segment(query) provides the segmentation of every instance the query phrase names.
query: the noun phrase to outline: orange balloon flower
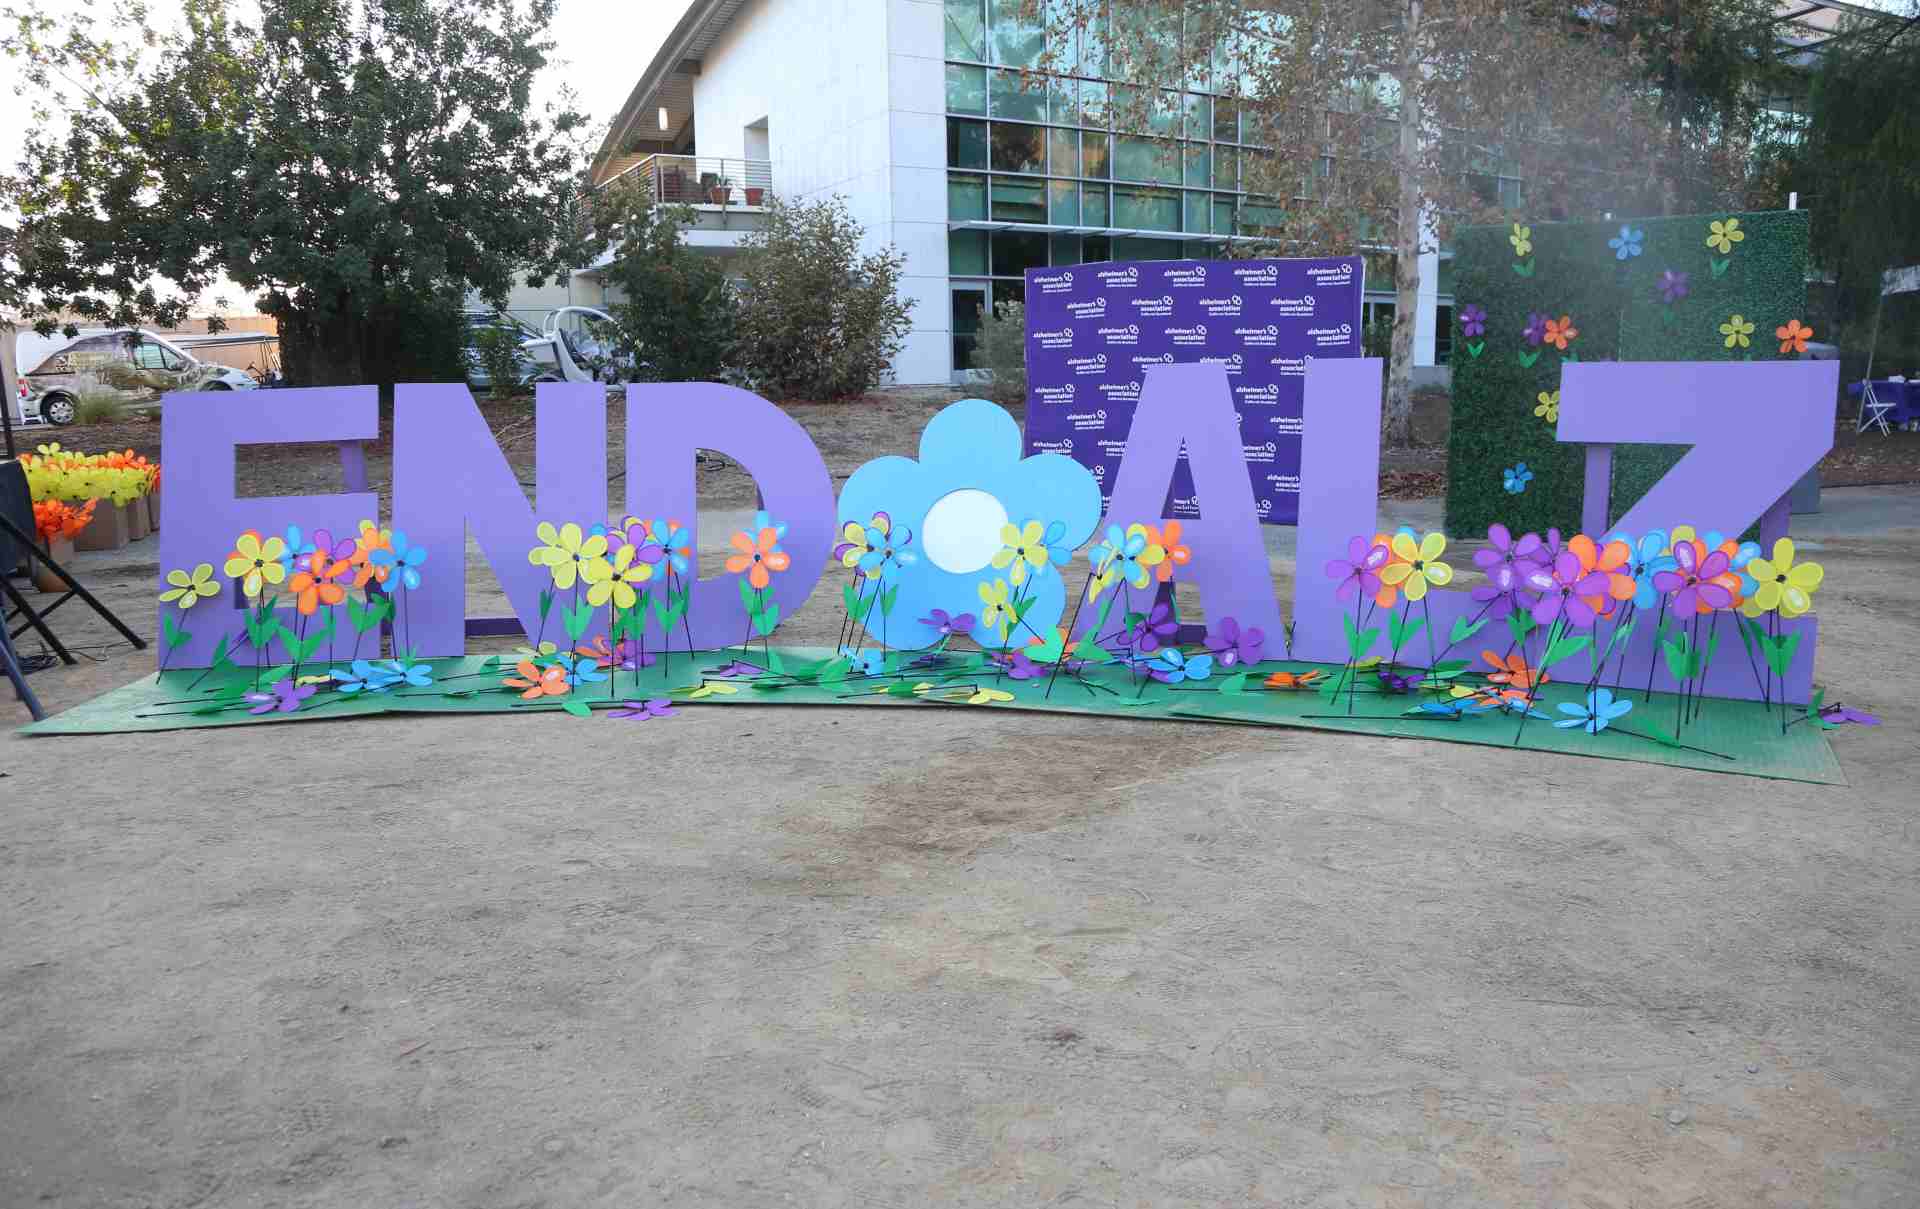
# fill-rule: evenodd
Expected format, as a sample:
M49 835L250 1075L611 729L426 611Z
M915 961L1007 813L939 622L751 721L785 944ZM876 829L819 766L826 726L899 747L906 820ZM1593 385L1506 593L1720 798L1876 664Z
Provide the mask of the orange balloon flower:
M565 696L571 688L567 680L565 668L557 665L542 669L530 661L522 660L516 666L518 677L508 677L503 680L503 685L524 690L519 695L524 699Z
M349 575L352 569L348 562L331 560L325 551L316 551L306 566L288 580L288 590L295 595L298 613L311 616L319 605L336 606L345 599L346 591L344 586L336 581Z
M1324 671L1320 669L1313 669L1303 673L1277 672L1267 677L1264 682L1265 686L1270 689L1293 691L1304 690L1315 686L1324 676Z
M1490 683L1505 685L1510 690L1526 690L1535 688L1550 681L1551 677L1540 671L1529 667L1522 654L1516 653L1506 656L1501 656L1490 650L1483 650L1482 656L1493 670L1486 675Z
M1183 568L1190 563L1192 555L1190 548L1181 542L1182 526L1179 520L1168 520L1163 530L1157 530L1152 526L1146 526L1149 546L1158 545L1165 550L1165 558L1153 567L1157 580L1162 583L1170 581L1178 568Z
M726 560L725 567L728 572L737 574L745 572L752 587L758 590L766 589L770 584L770 572L782 572L790 567L790 556L777 547L778 535L770 525L759 530L756 537L744 532L735 532L730 541L737 552Z

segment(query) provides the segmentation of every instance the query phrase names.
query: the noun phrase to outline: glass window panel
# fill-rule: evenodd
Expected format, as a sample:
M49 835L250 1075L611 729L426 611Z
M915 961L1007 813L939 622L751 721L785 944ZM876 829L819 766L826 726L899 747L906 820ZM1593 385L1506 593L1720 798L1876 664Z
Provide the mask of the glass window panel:
M1083 189L1082 224L1088 226L1110 226L1109 188L1104 185L1085 185Z
M1215 188L1234 189L1238 187L1238 175L1239 153L1236 148L1217 146L1213 150L1213 176L1212 183Z
M1114 214L1113 223L1116 227L1174 231L1180 230L1180 201L1178 192L1169 190L1116 187L1114 191Z
M1047 97L1045 88L1037 82L1030 88L1023 88L1021 73L1013 71L997 71L991 74L992 114L997 117L1033 121L1045 121Z
M1081 121L1078 82L1070 78L1052 77L1047 82L1050 120L1056 123L1076 125Z
M1185 114L1184 133L1189 138L1204 140L1210 138L1211 122L1211 98L1203 94L1191 93L1185 96Z
M1031 232L997 231L992 234L993 275L1003 277L1020 276L1026 269L1046 267L1048 262L1048 240L1045 233Z
M945 53L947 58L986 61L985 49L984 0L944 0Z
M1010 303L1024 301L1024 281L993 281L991 287L993 304L997 311Z
M987 232L975 230L955 230L949 232L949 275L986 275L988 270L987 249Z
M1436 279L1436 293L1443 296L1451 296L1454 291L1453 280L1454 258L1446 255L1438 260Z
M970 168L985 168L987 164L987 124L983 122L949 118L947 122L947 162L949 167Z
M1182 230L1197 233L1209 233L1211 226L1211 195L1206 193L1190 191L1183 194L1183 221Z
M1219 245L1209 240L1189 240L1182 241L1182 257L1189 259L1213 259L1218 257L1222 251Z
M995 220L1038 224L1046 222L1046 200L1044 183L1037 181L1024 181L1006 178L993 178L991 190L991 217Z
M1181 113L1180 94L1161 90L1154 94L1152 107L1148 114L1148 126L1153 133L1171 136L1179 133Z
M955 221L986 219L987 201L986 179L981 176L950 174L948 180L948 201L949 219Z
M1082 239L1082 263L1096 263L1111 260L1111 242L1109 237L1089 235Z
M1208 147L1203 144L1187 146L1185 150L1185 184L1191 187L1205 188L1211 186L1211 159Z
M1081 263L1081 236L1069 234L1053 234L1050 239L1051 253L1051 265L1056 266L1069 266Z
M992 124L991 148L991 166L997 171L1032 173L1045 173L1045 139L1046 128L997 122Z
M1057 180L1049 181L1049 222L1059 225L1078 225L1079 219L1080 187L1075 181Z
M985 115L987 107L986 82L986 68L955 64L946 64L946 108L949 113L959 113Z
M1081 81L1080 86L1082 121L1084 125L1102 128L1110 126L1109 100L1106 83L1097 81Z
M1020 67L1038 67L1044 47L1044 27L1040 22L1023 20L1024 0L990 0L992 10L990 35L993 62Z
M1216 141L1239 142L1239 107L1236 101L1225 98L1218 98L1215 103L1213 119L1213 136Z
M1178 259L1180 255L1181 248L1180 241L1145 237L1115 237L1113 259L1121 261Z
M1177 184L1180 180L1180 164L1175 145L1168 142L1116 135L1113 154L1113 177L1122 180Z
M1110 175L1109 148L1110 140L1108 134L1085 132L1082 136L1082 176L1098 179L1107 179Z
M1284 212L1279 206L1268 204L1250 204L1242 205L1240 217L1243 228L1255 228L1277 226L1284 220Z
M1146 93L1138 87L1116 83L1111 86L1112 125L1116 130L1137 131L1144 130L1147 104Z
M1050 173L1065 176L1080 176L1078 147L1079 137L1076 131L1055 128L1048 131Z
M1234 223L1235 201L1231 196L1216 195L1213 202L1213 230L1215 234L1230 235L1235 234Z

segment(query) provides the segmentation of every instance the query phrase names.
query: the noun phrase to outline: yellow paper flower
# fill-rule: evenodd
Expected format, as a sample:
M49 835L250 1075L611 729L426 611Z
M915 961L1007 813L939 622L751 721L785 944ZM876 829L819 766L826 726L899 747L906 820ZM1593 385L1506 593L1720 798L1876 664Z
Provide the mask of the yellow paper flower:
M1771 559L1757 557L1749 561L1744 570L1757 581L1758 588L1742 608L1751 617L1777 608L1783 617L1797 617L1811 610L1811 596L1823 583L1824 569L1820 564L1811 562L1794 563L1794 542L1784 537L1776 541Z
M991 628L996 628L1003 639L1008 634L1013 616L1013 612L1008 597L1008 585L1005 580L995 579L991 583L983 582L978 585L977 591L983 606L982 623Z
M281 559L286 552L285 540L277 536L264 539L255 531L250 530L241 534L225 564L225 572L228 577L242 580L242 592L249 598L259 597L264 585L277 585L284 581L288 571Z
M1542 391L1537 394L1537 404L1533 411L1534 416L1543 418L1549 423L1557 423L1558 413L1560 402L1560 391L1556 390L1551 392Z
M1087 600L1091 602L1096 600L1104 591L1115 583L1117 579L1115 572L1110 568L1090 577L1087 592Z
M1009 579L1015 587L1024 583L1031 565L1036 575L1048 565L1049 552L1044 542L1044 527L1039 520L1029 520L1023 528L1010 524L1004 525L1001 534L1003 545L991 560L993 568L1002 570L1010 568Z
M1508 238L1513 247L1516 256L1524 258L1532 251L1531 232L1529 227L1516 222L1512 226L1512 231Z
M858 522L850 521L843 526L840 543L837 548L843 567L854 568L872 549L867 540L867 527Z
M1706 245L1724 254L1730 254L1734 243L1742 242L1745 238L1745 232L1741 230L1738 218L1729 218L1723 221L1717 220L1710 222L1710 233L1706 241Z
M555 587L561 590L573 588L581 570L581 564L588 559L604 557L608 543L603 535L584 535L580 525L568 523L558 529L549 522L541 522L536 531L541 544L530 551L528 556L529 564L548 567Z
M214 570L210 563L200 563L190 573L176 569L168 572L166 580L172 587L159 595L162 602L176 603L181 610L191 609L201 598L216 596L220 589L213 580Z
M1008 692L987 687L981 687L966 698L966 704L979 705L1010 701L1014 700L1014 694Z
M1446 537L1438 532L1427 533L1417 544L1411 535L1403 532L1393 535L1390 548L1398 558L1381 569L1380 575L1383 582L1397 586L1409 601L1420 601L1427 593L1429 584L1443 586L1451 582L1454 573L1448 564L1438 561L1446 546Z
M609 558L604 556L585 559L580 563L580 577L588 583L587 602L595 608L605 607L611 601L615 608L631 610L637 601L637 594L633 585L648 580L652 573L652 566L644 561L635 566L636 547L629 543L624 545Z
M1719 330L1725 338L1724 347L1728 349L1750 347L1750 338L1755 330L1755 324L1746 320L1741 314L1733 314L1728 321L1719 325Z
M704 683L700 686L691 690L688 694L688 699L699 699L715 695L735 695L738 691L737 685L729 683L716 681Z

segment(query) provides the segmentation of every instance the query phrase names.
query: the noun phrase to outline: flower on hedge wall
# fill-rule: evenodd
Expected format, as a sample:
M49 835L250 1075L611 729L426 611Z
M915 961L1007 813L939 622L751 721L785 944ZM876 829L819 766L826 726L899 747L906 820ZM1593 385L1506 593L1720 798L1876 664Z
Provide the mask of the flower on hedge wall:
M1473 304L1465 304L1460 313L1459 320L1463 335L1469 338L1484 336L1487 314L1480 306Z
M1547 329L1548 319L1546 315L1536 312L1530 312L1527 323L1522 332L1523 336L1531 346L1539 346L1545 338Z
M1710 233L1705 243L1723 254L1729 254L1732 250L1732 244L1744 241L1746 233L1740 229L1739 218L1729 218L1723 221L1715 220L1710 223Z
M1544 341L1552 344L1559 350L1564 352L1571 340L1579 335L1569 315L1564 314L1557 320L1548 320L1545 326Z
M1503 479L1505 490L1511 494L1522 494L1534 476L1523 460L1515 466L1505 469Z
M1811 327L1805 326L1796 317L1787 324L1776 328L1775 335L1781 342L1779 348L1781 354L1806 352L1808 342L1815 333Z
M1755 330L1755 325L1737 313L1730 316L1729 320L1719 325L1719 331L1725 337L1724 347L1728 349L1749 347L1751 336Z
M1533 410L1534 416L1543 418L1549 423L1557 423L1558 413L1560 402L1560 390L1549 391L1542 391L1537 394L1537 404Z
M1688 296L1689 290L1689 274L1684 271L1665 270L1656 282L1656 287L1666 303L1670 305Z
M1608 246L1613 249L1617 260L1622 261L1641 255L1645 234L1643 230L1636 230L1627 225L1621 225L1618 236L1608 240Z
M937 606L954 619L967 610L979 615L972 633L983 646L1004 646L1000 610L987 618L979 590L998 579L1004 587L1011 567L997 572L990 563L1002 546L1002 526L1039 520L1049 559L1077 550L1093 534L1101 514L1100 489L1091 472L1071 458L1048 453L1024 457L1019 425L1003 407L982 399L963 399L944 408L924 426L916 458L882 456L859 466L840 492L838 520L864 522L881 510L914 532L918 561L900 568L891 583L898 596L886 634L888 646L912 650L933 645L947 635L923 621ZM1025 583L1021 585L1024 627L1045 634L1061 622L1068 590L1059 574L1044 574L1022 555ZM880 617L870 612L865 622L877 636Z
M1532 251L1531 232L1530 227L1517 223L1512 224L1511 232L1508 237L1517 257L1525 257Z

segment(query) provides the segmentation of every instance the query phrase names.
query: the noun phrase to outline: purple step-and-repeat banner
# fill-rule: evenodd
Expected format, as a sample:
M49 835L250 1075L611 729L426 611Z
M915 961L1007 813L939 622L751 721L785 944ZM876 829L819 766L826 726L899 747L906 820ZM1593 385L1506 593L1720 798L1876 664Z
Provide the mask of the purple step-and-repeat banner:
M1297 524L1305 366L1315 357L1359 357L1364 264L1358 255L1347 258L1106 263L1026 271L1027 450L1066 453L1093 471L1106 499L1126 444L1146 364L1212 362L1224 365L1232 387L1257 507L1264 523ZM1200 515L1183 450L1167 503L1167 516Z

